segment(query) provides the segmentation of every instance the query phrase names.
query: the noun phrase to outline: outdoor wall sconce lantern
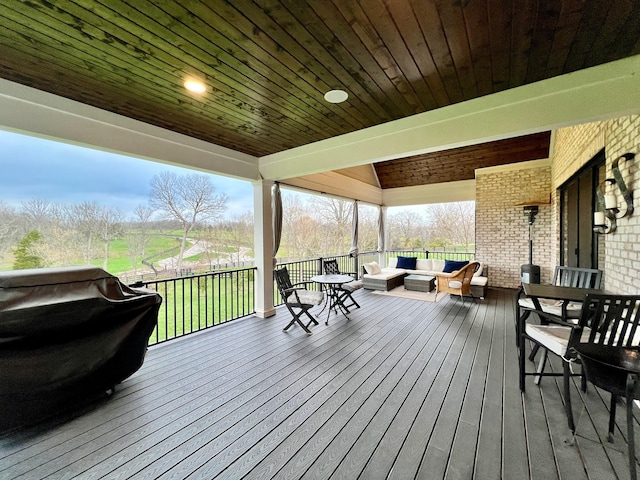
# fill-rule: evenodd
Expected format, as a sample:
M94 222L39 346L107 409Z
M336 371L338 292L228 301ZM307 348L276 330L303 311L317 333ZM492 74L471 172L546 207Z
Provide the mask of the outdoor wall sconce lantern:
M604 211L597 210L594 214L594 231L598 233L605 234L611 233L615 231L617 227L617 218L621 218L632 215L634 209L632 192L627 187L622 177L619 167L619 163L620 159L627 160L632 160L636 155L632 153L626 153L614 161L612 165L612 170L614 178L607 178L603 183L608 183L612 185L617 185L624 200L625 204L623 209L619 208L616 194L603 194L602 188L598 188L596 192L599 206L604 206Z

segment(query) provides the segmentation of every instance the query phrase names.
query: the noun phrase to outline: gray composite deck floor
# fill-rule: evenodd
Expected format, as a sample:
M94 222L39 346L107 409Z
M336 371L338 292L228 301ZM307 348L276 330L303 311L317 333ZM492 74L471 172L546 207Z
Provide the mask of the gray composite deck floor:
M585 395L575 388L573 398L578 430L574 442L566 426L558 381L546 377L538 388L529 377L525 396L518 391L516 350L513 325L514 291L493 289L479 305L447 297L436 303L356 292L362 308L352 312L350 320L333 315L328 326L321 322L309 337L298 327L282 332L290 317L285 308L269 319L248 318L151 348L142 368L122 384L111 398L87 406L83 411L59 416L40 425L0 436L0 478L107 479L189 478L402 479L603 479L628 478L624 434L618 430L614 444L606 444L608 396L591 387ZM619 408L619 425L624 425L624 408Z

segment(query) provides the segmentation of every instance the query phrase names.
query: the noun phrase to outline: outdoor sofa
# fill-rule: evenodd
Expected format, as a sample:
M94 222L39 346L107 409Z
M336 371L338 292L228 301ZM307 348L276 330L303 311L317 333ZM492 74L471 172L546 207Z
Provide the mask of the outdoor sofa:
M407 258L412 259L414 257L390 257L388 267L380 268L375 261L364 265L362 278L365 289L389 291L403 284L405 275L424 275L435 276L435 273L440 273L445 271L445 267L451 268L453 261L437 259L415 259L415 268L405 268L407 265L411 267L413 260L406 261ZM480 262L480 267L471 280L471 294L475 297L484 298L486 294L488 279L487 275L488 271L487 265ZM456 271L461 264L457 263Z

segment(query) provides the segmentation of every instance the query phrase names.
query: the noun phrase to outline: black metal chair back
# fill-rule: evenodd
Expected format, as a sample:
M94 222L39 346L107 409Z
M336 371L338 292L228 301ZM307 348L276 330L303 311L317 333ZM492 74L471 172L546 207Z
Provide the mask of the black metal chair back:
M573 331L570 339L573 354L578 355L581 360L588 380L598 387L611 393L608 439L612 443L615 429L616 415L616 407L619 397L626 398L628 458L631 479L636 480L633 400L640 398L640 363L638 357L640 342L640 296L596 295L587 295L582 310L578 328ZM586 327L590 329L587 340L582 333Z
M560 286L566 286L578 288L600 288L602 276L602 271L597 269L591 269L574 267L560 266L556 266L554 273L553 284Z
M583 343L621 347L629 347L640 346L640 296L589 294L585 300L579 321L579 328L572 331L572 336L570 340L570 345L580 344L583 329L590 328L588 341Z
M325 274L340 274L338 263L336 259L330 259L328 260L323 260L323 265Z

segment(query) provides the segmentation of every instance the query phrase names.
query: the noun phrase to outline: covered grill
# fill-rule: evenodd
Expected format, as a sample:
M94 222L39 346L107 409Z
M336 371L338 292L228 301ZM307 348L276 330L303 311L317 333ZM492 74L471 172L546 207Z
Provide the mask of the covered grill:
M157 323L157 317L162 298L155 292L144 289L133 289L121 283L116 277L96 267L67 267L0 272L0 427L7 427L37 419L75 401L108 391L139 369L143 362L149 338Z

